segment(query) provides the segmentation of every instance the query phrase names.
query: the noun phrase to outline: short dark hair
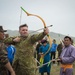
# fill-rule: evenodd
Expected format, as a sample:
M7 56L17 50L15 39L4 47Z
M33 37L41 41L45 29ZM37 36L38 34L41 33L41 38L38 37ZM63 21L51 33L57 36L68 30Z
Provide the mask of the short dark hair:
M56 40L54 39L52 40L56 42Z
M42 44L47 43L47 40L41 40L41 42Z
M28 25L27 24L23 24L19 26L19 31L20 29L20 28L24 27L28 27Z
M64 39L69 38L70 41L72 41L72 40L70 36L65 36Z

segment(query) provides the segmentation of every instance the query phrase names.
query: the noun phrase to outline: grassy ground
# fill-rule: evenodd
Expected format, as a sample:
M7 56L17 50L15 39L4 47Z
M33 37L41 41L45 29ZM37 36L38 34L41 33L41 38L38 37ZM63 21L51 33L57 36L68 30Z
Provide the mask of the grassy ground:
M59 66L57 65L53 65L52 63L51 70L51 75L59 75L60 69L60 64ZM75 75L75 61L74 64L74 70L73 75ZM37 75L40 75L38 71L37 70ZM46 73L43 75L48 75Z

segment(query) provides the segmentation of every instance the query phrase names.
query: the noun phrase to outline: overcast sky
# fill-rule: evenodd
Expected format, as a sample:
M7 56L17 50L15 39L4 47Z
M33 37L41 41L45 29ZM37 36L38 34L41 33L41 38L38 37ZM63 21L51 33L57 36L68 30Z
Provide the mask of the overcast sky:
M35 30L39 29L43 27L43 24L40 19L39 19L35 17L28 17L22 10L22 15L21 12L21 8L20 8L21 6L27 11L30 13L39 15L40 16L43 18L47 26L51 25L52 23L53 27L48 29L52 32L54 32L59 33L67 35L74 36L75 38L75 0L0 0L0 25L2 25L4 29L17 30L18 30L18 28L20 24L20 14L21 16L21 24L25 24L24 23L28 24L29 28L29 30Z

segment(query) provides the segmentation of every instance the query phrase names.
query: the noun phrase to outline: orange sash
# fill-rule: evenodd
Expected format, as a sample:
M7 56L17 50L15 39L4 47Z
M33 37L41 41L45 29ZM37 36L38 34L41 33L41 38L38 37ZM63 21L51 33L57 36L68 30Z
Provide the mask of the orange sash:
M73 65L71 64L67 64L65 65L61 64L61 67L64 68L64 73L66 69L69 68L73 68Z

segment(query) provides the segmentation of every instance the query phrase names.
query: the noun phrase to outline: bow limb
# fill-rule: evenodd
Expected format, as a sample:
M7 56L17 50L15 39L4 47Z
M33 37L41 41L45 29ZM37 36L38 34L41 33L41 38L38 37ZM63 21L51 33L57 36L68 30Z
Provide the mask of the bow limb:
M38 17L43 23L45 29L46 27L46 23L45 22L40 16L33 14L28 13L22 6L21 8L27 15L28 16L35 16ZM52 45L52 42L50 37L48 33L47 36L49 40L49 44ZM49 49L50 49L50 48L49 47Z
M40 16L33 14L28 13L26 10L21 7L21 8L27 15L28 16L35 16L39 18L39 20L40 18L43 23L45 29L46 27L46 23L45 22Z

